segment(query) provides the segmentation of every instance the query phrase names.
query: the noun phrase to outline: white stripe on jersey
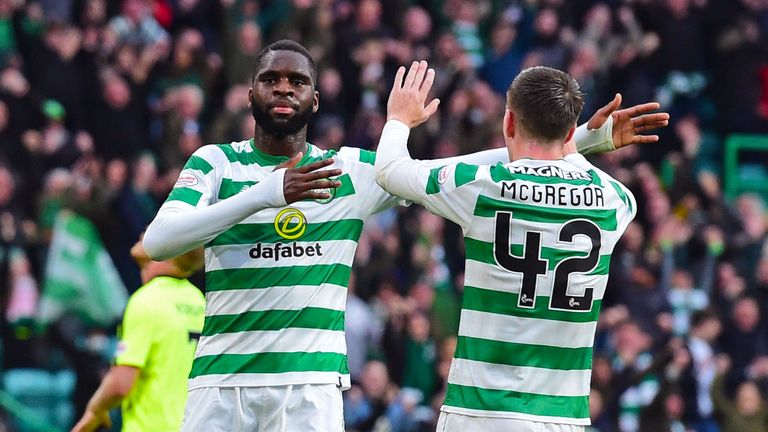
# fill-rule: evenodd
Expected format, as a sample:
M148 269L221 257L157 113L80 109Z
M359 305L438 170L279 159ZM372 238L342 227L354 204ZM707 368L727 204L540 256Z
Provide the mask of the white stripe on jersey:
M519 392L559 396L580 396L589 391L591 375L591 370L558 370L497 364L457 358L453 358L449 375L450 383L462 385L489 389L508 390Z
M222 353L233 354L249 354L263 352L331 352L346 353L344 331L338 331L298 328L285 328L280 330L270 331L249 331L233 333L223 333L217 334L212 337L201 337L196 354L197 357L209 355L218 355Z
M306 286L300 285L289 287L273 287L262 289L249 289L214 291L206 293L206 300L209 306L205 312L209 315L226 315L241 314L246 312L276 310L297 310L307 307L323 308L344 311L347 291L344 286L326 283L318 286Z
M461 313L459 335L464 336L514 343L569 348L592 347L597 322L575 323L566 323L543 319L517 317L492 313L487 313L464 309Z

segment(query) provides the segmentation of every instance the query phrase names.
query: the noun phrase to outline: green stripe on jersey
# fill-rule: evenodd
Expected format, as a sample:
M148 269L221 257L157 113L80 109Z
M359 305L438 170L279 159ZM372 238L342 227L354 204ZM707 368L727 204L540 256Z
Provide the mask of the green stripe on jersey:
M429 174L425 192L429 195L438 193L440 190L440 185L438 180L439 172L445 167L437 167L430 170L430 174Z
M495 260L494 249L494 244L492 243L465 237L466 259L492 265L498 265ZM562 261L569 258L585 258L588 254L588 252L552 248L548 247L541 247L541 258L548 261L548 269L552 270ZM586 274L593 275L605 275L609 274L610 261L611 255L601 255L595 269ZM512 244L510 247L511 256L524 257L524 245L518 244Z
M215 315L206 317L202 333L203 337L223 333L233 333L247 331L272 331L287 328L301 328L340 331L344 331L344 311L312 307L308 307L300 310L280 310L252 311L239 314L227 315Z
M355 190L354 185L351 178L349 174L344 174L335 179L341 182L341 184L336 190L335 194L334 199L346 196L355 195Z
M257 373L315 372L337 372L341 374L348 374L347 360L344 354L325 352L271 352L267 353L243 354L228 354L204 356L195 358L190 374L190 379L201 375L218 374Z
M184 202L193 206L197 205L202 196L202 193L196 190L190 188L184 187L179 187L173 189L170 193L166 201L180 201Z
M505 365L564 370L590 370L592 363L592 347L570 348L541 345L537 345L507 342L464 336L459 336L455 353L455 357L470 360Z
M223 200L231 197L243 191L247 188L258 183L259 182L253 181L234 181L227 178L223 178L219 189L218 198L219 200Z
M376 157L376 153L372 151L360 149L359 152L359 161L367 164L374 165Z
M540 416L584 419L589 417L588 396L557 396L543 395L505 390L488 389L452 384L448 384L444 405L479 410L514 412Z
M587 171L590 175L592 178L592 183L599 187L603 187L603 183L598 174L594 169L591 169Z
M461 163L456 165L454 177L455 177L455 186L459 187L472 181L475 180L477 172L479 167L476 165L472 165Z
M236 151L231 144L218 144L217 147L223 152L227 159L231 162L237 162L243 165L249 165L258 163L254 151ZM252 149L254 148L252 139L249 143ZM283 158L282 161L287 160L287 158ZM279 162L273 165L279 164Z
M592 184L594 180L578 179L567 179L555 176L549 177L511 172L507 167L500 163L490 168L490 175L492 180L496 182L516 180L522 180L542 184L566 184L583 186Z
M264 243L287 243L292 242L284 239L277 234L273 223L254 223L252 224L237 224L213 239L206 246L234 245ZM346 219L335 221L306 224L306 232L299 238L294 241L309 242L343 240L349 240L358 241L363 227L363 221L358 219Z
M584 323L597 321L601 305L601 300L593 300L592 309L587 312L553 310L549 308L550 296L536 296L535 308L521 308L517 306L519 294L494 290L478 288L471 286L464 286L462 308L477 311L518 317L543 319L576 323Z
M617 230L616 209L568 209L555 207L526 205L508 201L503 201L480 195L477 200L474 211L474 216L487 217L494 217L497 211L511 211L513 219L524 220L534 222L549 223L561 225L575 219L584 219L592 221L605 231L613 231Z
M341 264L321 265L284 267L258 268L236 268L206 271L206 291L214 291L238 289L261 289L275 286L318 285L325 283L329 283L347 287L351 271L351 267Z
M630 198L629 197L624 191L619 184L613 181L610 181L611 186L615 189L620 198L629 208L630 213L634 211L632 207L632 203Z
M237 162L243 165L257 164L264 167L275 166L287 161L290 158L286 156L271 155L262 151L255 146L253 139L250 139L248 145L251 151L238 151L230 144L217 144L217 146L225 155L230 162ZM307 164L312 157L310 155L312 152L312 145L307 142L307 149L301 160L296 165L301 166Z
M192 169L201 171L204 174L208 174L214 168L211 164L201 157L194 155L189 158L183 169Z

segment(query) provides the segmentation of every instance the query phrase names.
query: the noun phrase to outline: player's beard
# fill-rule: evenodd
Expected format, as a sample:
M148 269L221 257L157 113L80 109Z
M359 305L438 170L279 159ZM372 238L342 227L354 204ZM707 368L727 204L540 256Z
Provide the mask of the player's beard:
M311 105L303 110L298 111L292 116L286 120L277 120L269 114L269 108L264 107L256 103L252 103L251 106L252 115L257 125L267 134L279 138L283 138L289 135L295 134L305 127L309 122L313 114Z

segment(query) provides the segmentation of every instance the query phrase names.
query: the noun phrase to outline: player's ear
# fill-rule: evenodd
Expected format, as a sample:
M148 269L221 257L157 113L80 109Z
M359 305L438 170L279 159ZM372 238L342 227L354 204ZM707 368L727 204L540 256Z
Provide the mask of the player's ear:
M314 91L313 104L313 113L315 113L318 111L319 107L319 93L318 91Z
M506 108L503 123L503 132L505 138L513 138L515 133L514 117L514 113L507 109Z
M254 98L253 89L251 88L249 88L248 97L248 106L251 107L254 103Z

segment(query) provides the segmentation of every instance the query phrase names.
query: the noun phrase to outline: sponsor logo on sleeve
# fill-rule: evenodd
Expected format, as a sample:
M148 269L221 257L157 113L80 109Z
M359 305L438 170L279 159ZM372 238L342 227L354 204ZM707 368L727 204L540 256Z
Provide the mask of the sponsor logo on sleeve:
M127 351L127 345L125 341L119 341L116 347L115 356L119 356L123 354Z
M174 187L189 187L197 185L200 182L196 176L189 173L182 172L176 182Z
M445 184L448 178L448 167L444 165L439 171L437 176L437 180L438 184Z

